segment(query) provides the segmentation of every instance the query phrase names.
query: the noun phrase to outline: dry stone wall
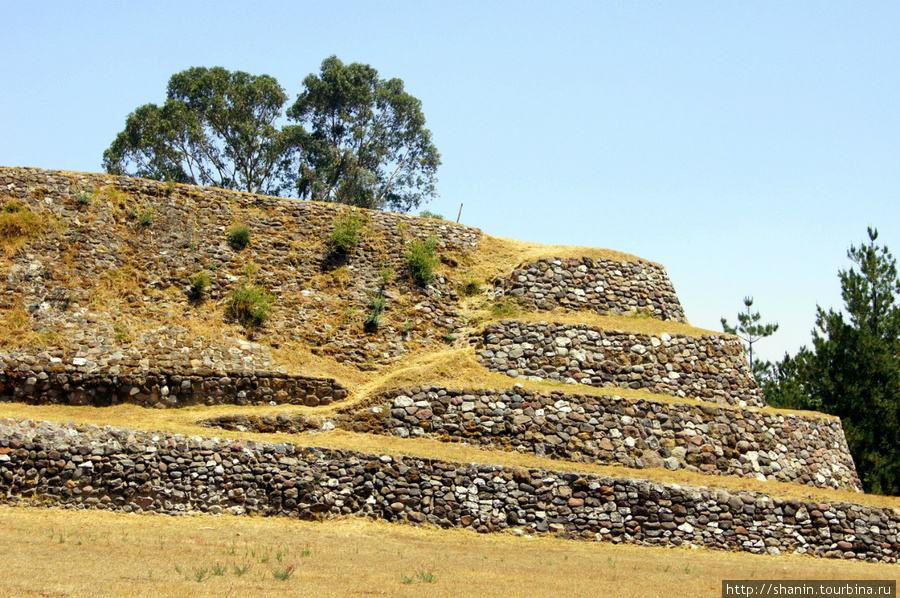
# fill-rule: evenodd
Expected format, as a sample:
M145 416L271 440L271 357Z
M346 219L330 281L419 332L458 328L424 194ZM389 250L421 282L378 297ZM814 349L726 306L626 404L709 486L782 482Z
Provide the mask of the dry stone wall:
M662 402L605 395L566 394L558 390L548 395L519 387L502 390L481 390L432 387L397 388L368 409L322 420L302 415L227 415L203 421L206 425L240 431L300 433L311 430L338 428L401 437L426 437L452 442L462 442L487 449L519 451L567 461L687 470L712 475L729 475L839 489L862 491L839 418L767 412L749 408Z
M662 266L639 260L628 261L583 257L579 258L543 258L535 262L524 264L514 271L510 277L502 281L501 287L505 294L516 297L531 307L541 310L552 310L558 308L593 311L605 315L618 315L628 313L644 313L658 319L684 322L685 318L683 309L665 270Z
M644 480L474 464L247 441L238 441L143 432L118 428L66 425L0 419L0 500L13 503L30 498L75 508L100 508L133 512L183 513L188 511L246 513L312 518L350 515L489 531L556 533L565 537L664 546L681 545L774 554L786 552L891 563L898 562L900 514L891 509L837 502L818 502L773 498L764 494L655 483Z
M269 347L239 339L220 339L214 344L190 337L184 327L171 326L149 331L133 343L105 345L101 339L87 337L89 347L79 349L77 334L71 345L34 354L26 352L0 353L0 401L21 401L40 404L49 403L103 406L121 403L133 403L148 407L181 407L196 404L304 404L310 406L325 405L345 398L348 392L332 378L316 378L287 374L284 369L273 367Z
M698 338L680 334L649 335L602 329L587 325L516 321L504 321L488 325L476 343L483 365L489 369L515 377L537 380L549 379L561 382L602 387L622 387L741 406L764 406L764 401L746 360L743 347L736 337L725 335L704 335Z

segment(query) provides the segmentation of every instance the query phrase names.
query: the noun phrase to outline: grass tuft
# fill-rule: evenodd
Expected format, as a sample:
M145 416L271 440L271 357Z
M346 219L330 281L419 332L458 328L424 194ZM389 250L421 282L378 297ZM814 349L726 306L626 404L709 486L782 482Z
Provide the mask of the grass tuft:
M258 285L245 281L240 286L234 289L226 307L226 313L246 327L262 325L269 317L272 305L276 298Z
M343 253L347 253L358 241L360 237L360 231L366 223L367 219L364 215L354 209L350 209L341 213L335 220L329 239L329 247L334 251Z
M425 240L417 239L409 243L406 254L407 269L411 277L415 283L423 287L431 284L435 277L434 270L438 262L436 255L436 247L437 241L433 236Z
M12 201L6 204L0 214L0 246L9 253L14 251L27 242L41 235L47 228L49 223L48 217L36 214L27 207Z
M226 235L230 246L235 250L242 250L250 245L251 233L250 229L248 226L241 224L235 224L226 231Z

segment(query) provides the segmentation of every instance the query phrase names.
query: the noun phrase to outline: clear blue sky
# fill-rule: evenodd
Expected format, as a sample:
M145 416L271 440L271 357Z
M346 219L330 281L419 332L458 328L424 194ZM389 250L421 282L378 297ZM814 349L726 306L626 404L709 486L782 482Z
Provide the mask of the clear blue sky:
M438 173L440 198L425 207L453 219L464 202L462 221L495 235L547 243L599 246L629 252L665 265L693 324L716 330L723 314L733 321L745 295L753 295L765 321L779 321L782 330L757 346L763 357L777 358L809 341L816 305L841 307L837 271L849 265L846 249L865 240L867 226L878 226L883 242L900 254L900 2L770 1L657 1L513 2L493 1L199 2L3 2L0 7L2 62L0 77L0 164L100 172L102 155L136 106L163 101L169 76L191 66L216 66L275 76L292 98L301 91L301 81L333 53L346 62L370 63L384 77L400 77L419 99L444 162Z

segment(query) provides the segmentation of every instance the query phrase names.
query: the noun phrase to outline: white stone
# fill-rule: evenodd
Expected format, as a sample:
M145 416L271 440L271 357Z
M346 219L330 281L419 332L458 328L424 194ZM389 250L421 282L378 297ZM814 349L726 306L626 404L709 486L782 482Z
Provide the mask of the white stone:
M399 408L403 408L413 406L414 402L410 397L404 395L400 395L394 399L394 406Z

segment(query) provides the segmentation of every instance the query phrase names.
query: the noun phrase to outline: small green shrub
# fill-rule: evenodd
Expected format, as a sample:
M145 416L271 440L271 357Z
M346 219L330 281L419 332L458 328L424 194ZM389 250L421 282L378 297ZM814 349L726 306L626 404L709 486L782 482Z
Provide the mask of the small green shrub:
M431 219L444 220L443 215L426 210L424 210L419 213L419 217Z
M481 286L479 282L474 280L470 280L465 283L460 285L458 291L461 295L468 297L479 295L482 291Z
M421 286L428 286L433 280L435 275L434 270L438 262L435 251L436 245L436 238L430 237L426 240L416 239L409 244L406 256L408 272L414 281Z
M90 189L84 186L80 191L76 192L76 203L79 205L85 206L91 203L92 199L92 195Z
M386 302L386 296L379 294L372 297L370 305L371 310L364 320L364 326L367 331L374 331L380 324L382 315Z
M230 246L235 250L240 250L249 246L250 242L251 232L248 226L241 224L236 224L228 229L226 233Z
M244 326L260 325L269 319L271 307L276 298L269 294L260 286L244 281L240 286L234 289L226 307L226 313L236 319Z
M155 214L152 209L148 208L149 209L142 210L138 212L137 217L138 223L142 226L150 226L154 222L155 218Z
M209 274L205 271L201 271L190 278L190 293L192 298L199 299L205 295L211 285L211 280Z
M394 277L395 271L393 267L388 266L380 270L379 275L383 287L389 284L391 279Z
M366 222L366 217L362 214L355 210L350 210L342 213L335 219L332 231L329 240L329 245L333 251L337 251L346 253L359 241L360 231Z

